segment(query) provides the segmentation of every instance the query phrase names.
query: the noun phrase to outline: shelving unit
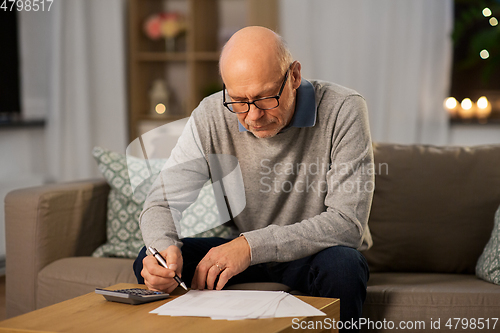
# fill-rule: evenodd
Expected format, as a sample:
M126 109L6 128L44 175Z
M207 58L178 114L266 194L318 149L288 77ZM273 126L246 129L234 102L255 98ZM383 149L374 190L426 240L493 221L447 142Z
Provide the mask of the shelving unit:
M129 72L128 80L129 90L129 138L130 142L144 132L140 125L147 122L159 126L168 122L187 117L204 97L222 88L222 84L218 71L218 62L221 44L220 35L221 10L220 6L232 1L231 5L238 1L245 12L246 22L241 22L241 27L248 25L262 25L277 30L277 0L129 0L129 48L128 52ZM166 52L165 40L152 41L143 33L143 24L150 15L169 10L181 11L187 19L187 31L180 41L180 47L173 52ZM171 98L168 107L168 112L164 117L153 116L150 112L149 91L154 80L160 78L166 80Z

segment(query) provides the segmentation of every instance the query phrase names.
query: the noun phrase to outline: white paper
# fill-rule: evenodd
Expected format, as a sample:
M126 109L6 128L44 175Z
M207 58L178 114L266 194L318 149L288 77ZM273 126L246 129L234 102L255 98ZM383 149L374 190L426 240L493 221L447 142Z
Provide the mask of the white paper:
M275 313L275 317L291 317L314 316L325 316L326 314L313 306L303 301L292 295L289 295L281 301Z
M316 316L323 316L326 314L321 311L293 296L285 292L265 291L235 290L224 290L220 291L212 290L190 290L189 292L161 306L150 312L154 314L172 316L187 316L210 317L215 320L232 320L264 318L285 317Z

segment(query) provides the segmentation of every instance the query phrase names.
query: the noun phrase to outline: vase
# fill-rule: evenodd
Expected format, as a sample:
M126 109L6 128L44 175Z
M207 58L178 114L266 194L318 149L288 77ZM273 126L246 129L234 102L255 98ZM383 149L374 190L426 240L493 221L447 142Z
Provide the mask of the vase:
M166 43L166 52L175 52L176 45L176 41L174 37L170 37L165 39Z

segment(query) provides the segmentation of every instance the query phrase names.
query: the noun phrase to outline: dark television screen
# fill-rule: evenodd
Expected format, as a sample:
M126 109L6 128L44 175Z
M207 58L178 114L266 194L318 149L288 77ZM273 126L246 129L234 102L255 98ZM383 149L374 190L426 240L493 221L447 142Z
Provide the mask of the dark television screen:
M0 115L3 116L20 113L20 85L19 72L18 45L17 11L2 11L0 13L0 97Z

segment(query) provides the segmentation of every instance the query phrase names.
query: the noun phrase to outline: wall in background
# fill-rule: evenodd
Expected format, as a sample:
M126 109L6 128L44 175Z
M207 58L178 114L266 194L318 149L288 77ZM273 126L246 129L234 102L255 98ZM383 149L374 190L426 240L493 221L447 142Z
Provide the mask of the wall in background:
M48 114L50 71L50 62L53 55L51 52L51 46L48 42L50 35L51 24L49 12L45 11L33 12L35 11L21 11L19 15L20 53L21 67L21 101L23 116L27 118L46 118Z
M456 146L469 146L485 144L500 144L500 124L488 124L484 125L474 124L455 124L450 127L449 133L448 144Z
M0 214L0 263L5 256L5 222L4 199L7 193L13 190L26 187L35 186L43 184L45 180L44 171L45 161L44 130L39 128L32 128L22 129L17 128L13 129L0 129L0 136ZM4 268L0 266L0 275Z

